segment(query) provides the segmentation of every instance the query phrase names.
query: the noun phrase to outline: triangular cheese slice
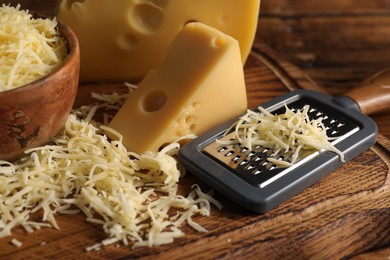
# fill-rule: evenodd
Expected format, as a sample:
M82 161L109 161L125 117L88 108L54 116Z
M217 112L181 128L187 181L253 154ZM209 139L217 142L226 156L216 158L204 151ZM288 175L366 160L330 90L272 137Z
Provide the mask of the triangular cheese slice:
M246 90L243 69L238 41L216 29L200 23L191 23L186 25L173 41L168 50L166 61L159 70L152 71L148 74L114 117L109 126L123 135L123 143L131 151L142 153L149 151L156 151L163 145L171 142L177 138L192 133L199 135L213 127L245 112L247 105Z

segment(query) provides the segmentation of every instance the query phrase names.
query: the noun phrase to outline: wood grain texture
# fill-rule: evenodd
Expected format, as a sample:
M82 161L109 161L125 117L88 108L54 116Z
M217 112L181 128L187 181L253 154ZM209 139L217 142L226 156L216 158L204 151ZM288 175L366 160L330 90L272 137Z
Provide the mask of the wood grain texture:
M390 244L390 197L389 180L390 144L387 138L380 136L377 145L309 188L266 214L256 214L242 210L232 202L228 201L220 194L215 194L215 198L222 202L225 207L220 211L214 208L210 217L195 217L197 221L207 229L208 233L198 233L188 227L184 227L184 231L187 235L177 240L172 244L151 248L135 248L111 245L98 252L86 252L84 248L102 240L105 236L100 227L86 222L81 214L76 216L58 216L58 223L62 230L42 229L30 235L18 228L11 237L0 239L0 258L9 259L67 259L119 259L123 258L168 259L183 259L187 258L208 259L249 258L338 258L352 256L376 248ZM265 45L257 42L245 68L245 74L248 88L249 104L253 106L297 88L318 88L295 66L282 60ZM91 103L90 92L121 92L126 90L123 85L80 85L76 106ZM199 183L204 190L210 189L190 174L180 180L180 190L185 193L193 183ZM17 248L9 243L12 237L23 242L22 247Z
M15 237L25 243L20 249L10 245L8 238L0 240L0 258L26 259L59 258L107 259L128 258L211 258L275 258L292 259L312 258L317 259L351 257L357 259L381 259L389 257L390 231L389 142L385 137L390 138L390 113L384 112L373 116L379 126L381 134L375 147L305 191L267 214L259 215L241 211L217 193L216 197L226 205L221 212L214 210L210 218L195 219L210 230L203 235L186 228L187 236L177 240L175 244L151 249L135 249L111 246L104 251L85 253L84 247L105 238L99 227L86 223L81 215L71 219L59 216L60 231L45 229L27 237L20 229L15 231ZM339 94L349 90L374 73L390 65L390 2L386 0L302 0L298 1L284 0L262 0L261 12L255 46L245 69L248 86L249 105L253 106L297 87L309 88L317 85L332 94ZM50 14L57 0L10 0L26 4L30 9L41 10ZM88 95L91 90L101 92L106 90L106 86L82 86L77 104L92 102ZM184 190L192 183L197 181L189 175L180 182ZM277 52L283 60L271 55L261 42L265 43ZM125 90L121 86L113 85L107 89Z
M359 0L334 0L322 1L302 0L298 1L280 0L263 0L262 2L257 39L263 41L287 60L296 65L320 86L334 95L344 93L368 77L380 70L390 66L390 0L375 0L371 1ZM390 138L390 113L386 111L372 116L376 121L382 134Z

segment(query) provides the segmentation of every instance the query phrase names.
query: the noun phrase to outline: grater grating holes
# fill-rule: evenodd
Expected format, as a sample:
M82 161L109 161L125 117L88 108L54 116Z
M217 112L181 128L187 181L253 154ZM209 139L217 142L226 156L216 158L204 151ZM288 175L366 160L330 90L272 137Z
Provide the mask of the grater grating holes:
M271 149L259 146L255 146L251 151L248 147L243 147L239 144L233 144L231 145L222 145L217 148L218 153L223 157L230 167L255 175L257 175L266 171L272 170L277 167L266 159L273 154ZM284 157L279 158L284 160Z
M223 156L229 161L233 168L238 168L242 171L256 175L264 172L268 172L277 169L284 169L267 160L267 158L272 158L275 156L272 150L268 148L257 145L250 150L246 147L242 147L241 144L236 143L231 145L224 145L218 148L218 153L223 153ZM295 112L296 112L306 105L311 105L308 114L310 120L315 120L321 118L323 123L327 130L327 135L333 138L343 134L344 133L342 128L346 125L345 123L332 116L330 116L321 109L305 102L306 103L298 103L288 108ZM288 159L291 154L286 154L285 156L281 156L273 159L282 160ZM230 138L230 140L234 140L234 138ZM284 110L280 112L284 113Z
M276 158L272 149L256 145L252 147L252 151L240 145L241 144L223 145L217 142L213 142L203 148L203 152L211 156L211 158L217 161L226 167L231 169L243 179L255 186L260 185L264 185L278 176L285 174L295 167L287 167L277 166L266 158L272 158L278 160L287 160L293 156L293 153L283 154L286 156ZM296 113L306 105L310 106L308 114L311 121L322 117L322 122L326 129L328 137L338 140L341 137L360 127L341 113L328 108L326 105L319 102L314 103L309 99L301 99L288 104L289 109ZM217 139L234 141L235 132L230 133ZM303 163L314 153L311 151L305 151L302 155ZM277 114L285 113L285 107L282 106L271 113ZM299 160L296 165L300 165Z
M303 103L301 104L297 104L293 105L290 109L294 112L306 105L310 106L308 113L310 120L315 120L321 118L323 123L327 130L327 133L328 137L334 138L340 136L344 134L350 130L349 127L346 127L346 123L335 117L337 115L331 116L328 113L321 109L317 107L313 106L313 104L307 103Z

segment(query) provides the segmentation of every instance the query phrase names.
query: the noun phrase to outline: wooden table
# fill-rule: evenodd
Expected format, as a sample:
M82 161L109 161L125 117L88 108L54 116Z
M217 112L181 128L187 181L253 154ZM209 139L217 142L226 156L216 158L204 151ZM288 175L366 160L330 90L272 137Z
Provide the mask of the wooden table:
M211 233L199 235L189 231L189 235L176 241L175 245L134 251L114 248L95 254L86 254L78 252L79 244L87 241L91 243L105 237L97 228L84 222L81 215L70 222L65 218L60 217L59 221L64 227L62 231L41 231L29 237L23 248L19 250L5 245L0 245L1 250L0 257L13 258L65 257L116 258L122 257L179 258L183 256L209 258L254 258L261 255L271 258L293 258L352 257L357 258L389 256L390 250L385 247L390 245L389 165L383 162L383 158L389 160L389 141L381 137L380 144L374 149L352 162L353 166L365 171L353 174L348 165L280 207L266 215L257 215L242 211L229 204L223 212L217 212L209 219L197 219L209 229ZM246 75L249 80L251 105L285 92L287 88L298 86L320 87L332 94L339 94L351 88L376 71L390 65L390 2L386 0L357 1L341 0L316 1L310 0L263 0L254 50L246 70ZM388 111L373 116L379 126L381 135L390 138L390 115ZM53 242L51 247L39 247L39 241L49 237ZM84 102L89 91L87 86L80 93L80 103ZM53 1L21 1L33 7L44 2L53 3ZM52 5L45 5L43 9L49 12ZM23 232L17 230L17 236L23 239ZM262 93L255 89L261 84ZM275 51L269 51L263 42ZM296 67L284 61L292 62ZM340 182L347 185L338 186ZM265 93L269 96L258 96Z
M286 0L262 0L261 12L257 38L265 42L284 58L296 65L320 86L333 94L339 94L346 91L379 70L390 66L390 0L374 0L370 1L360 0L355 1L345 0L329 0L325 1L311 0L290 1ZM380 132L385 136L390 137L390 112L388 111L374 116L380 128Z
M260 23L257 36L264 41L282 56L298 66L312 79L320 86L333 94L338 94L346 91L377 71L390 66L390 1L386 0L359 1L341 0L314 1L310 0L291 1L287 0L262 0ZM390 110L373 116L379 126L381 133L390 138ZM390 256L390 249L385 249L355 257L361 259L386 257Z

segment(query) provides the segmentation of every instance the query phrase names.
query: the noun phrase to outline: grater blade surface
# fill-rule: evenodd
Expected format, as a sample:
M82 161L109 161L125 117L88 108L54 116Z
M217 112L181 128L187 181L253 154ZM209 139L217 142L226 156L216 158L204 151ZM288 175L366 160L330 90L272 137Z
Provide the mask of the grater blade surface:
M306 151L300 156L300 160L289 168L278 166L269 161L268 158L273 158L279 160L286 160L292 156L292 154L275 155L272 149L257 145L250 150L239 144L225 145L215 141L204 147L202 151L214 160L230 170L252 185L260 187L264 187L278 178L288 173L321 153L321 151L312 150ZM332 144L336 143L359 131L359 126L351 120L336 113L332 110L327 109L327 107L308 99L302 98L288 105L289 109L295 112L299 109L302 109L305 105L309 105L310 109L308 113L310 120L321 118L327 130L327 136L333 139ZM231 132L228 134L217 139L224 141L234 140L235 133ZM285 107L283 106L272 113L277 114L285 113Z

